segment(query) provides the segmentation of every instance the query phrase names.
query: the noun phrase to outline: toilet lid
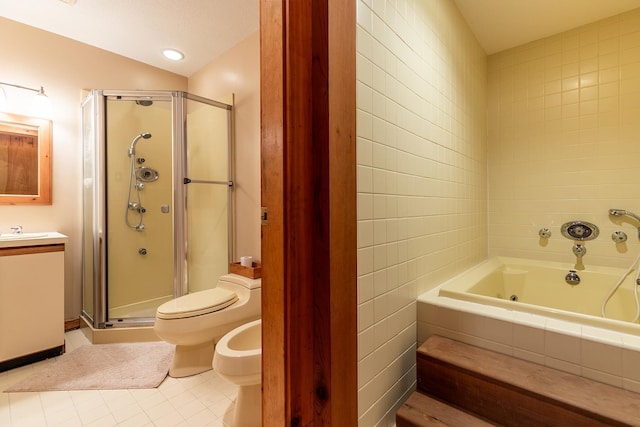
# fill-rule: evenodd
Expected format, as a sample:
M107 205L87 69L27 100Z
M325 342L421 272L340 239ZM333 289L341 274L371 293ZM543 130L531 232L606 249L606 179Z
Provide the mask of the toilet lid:
M173 319L197 316L221 310L233 304L238 300L238 296L233 292L225 289L217 288L210 289L196 292L182 296L167 302L159 306L156 313L156 317L164 319Z

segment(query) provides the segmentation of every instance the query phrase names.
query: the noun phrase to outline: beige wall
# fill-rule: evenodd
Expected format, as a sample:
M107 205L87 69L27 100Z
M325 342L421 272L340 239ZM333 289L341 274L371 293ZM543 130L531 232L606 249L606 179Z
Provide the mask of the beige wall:
M394 408L405 399L415 383L416 296L485 258L487 254L486 183L486 57L451 0L436 0L409 2L358 0L357 48L358 216L359 422L361 426L388 425L394 421Z
M4 61L0 71L0 81L32 87L43 85L53 104L53 205L36 207L0 206L0 232L9 232L9 227L15 224L23 225L25 231L58 231L70 236L65 265L65 319L77 318L81 309L82 190L82 163L81 110L82 90L91 88L114 89L181 90L217 100L234 92L236 97L236 179L237 183L236 200L239 216L236 248L241 255L250 254L259 259L260 253L259 207L260 203L259 144L259 38L257 33L222 55L219 60L205 67L188 81L186 77L167 72L78 42L8 20L0 18L0 54L12 61ZM18 102L15 113L28 114L29 102ZM16 95L31 99L30 92L18 91ZM7 89L7 96L11 97L15 94Z
M595 265L627 267L636 256L639 249L636 220L618 222L609 217L608 208L620 208L640 213L640 155L640 9L622 14L490 56L488 64L489 94L489 164L489 250L491 255L503 255L574 263L576 259L571 250L574 243L561 235L560 226L567 221L585 220L600 226L600 236L595 240L584 243L588 250L583 259L584 266ZM630 236L626 244L615 244L610 237L615 230L623 230ZM538 238L538 229L549 227L553 234L549 241Z
M238 262L240 256L250 255L259 261L261 252L260 245L260 48L259 33L256 32L209 64L189 77L189 92L213 99L224 101L232 94L234 95L235 121L235 190L234 188L236 245L234 259Z
M0 71L0 81L32 87L43 86L53 103L53 204L49 206L0 206L0 232L8 232L11 225L18 224L23 225L25 231L58 231L70 237L66 255L65 270L65 319L78 317L81 307L82 189L82 145L80 104L82 99L82 90L92 88L117 89L160 89L187 90L187 77L163 71L118 55L12 21L0 18L0 49L3 59ZM16 95L31 98L31 93L21 90ZM13 111L27 115L29 111Z

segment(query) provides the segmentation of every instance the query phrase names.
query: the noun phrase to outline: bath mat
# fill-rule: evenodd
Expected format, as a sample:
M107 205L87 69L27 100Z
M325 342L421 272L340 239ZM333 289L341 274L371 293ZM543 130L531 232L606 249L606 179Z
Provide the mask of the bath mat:
M26 392L64 390L102 390L152 388L159 386L167 375L174 350L174 346L164 342L147 342L143 343L128 343L85 345L61 356L55 361L44 365L30 376L8 388L4 392Z

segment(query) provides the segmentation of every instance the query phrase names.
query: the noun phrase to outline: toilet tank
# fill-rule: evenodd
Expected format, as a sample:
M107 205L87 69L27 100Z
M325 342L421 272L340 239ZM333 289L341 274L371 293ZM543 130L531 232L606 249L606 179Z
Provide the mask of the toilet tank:
M218 286L226 288L232 288L240 286L249 290L255 290L261 288L261 278L254 279L231 273L233 274L229 274L221 276L218 281Z

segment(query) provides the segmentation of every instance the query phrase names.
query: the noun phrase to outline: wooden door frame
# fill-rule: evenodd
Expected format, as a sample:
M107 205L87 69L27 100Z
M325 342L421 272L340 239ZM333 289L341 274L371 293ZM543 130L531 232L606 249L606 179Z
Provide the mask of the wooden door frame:
M261 0L261 143L262 205L267 211L266 223L262 225L263 426L357 425L357 335L356 134L355 51L356 1L349 0Z

